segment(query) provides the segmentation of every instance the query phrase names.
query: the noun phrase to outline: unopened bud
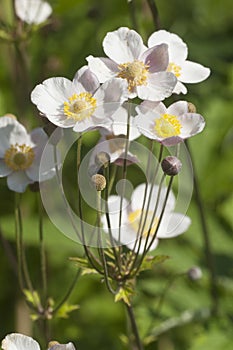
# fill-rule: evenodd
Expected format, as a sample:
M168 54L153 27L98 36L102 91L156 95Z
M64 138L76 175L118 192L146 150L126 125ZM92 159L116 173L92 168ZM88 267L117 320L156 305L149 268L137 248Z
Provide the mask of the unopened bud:
M106 186L106 180L104 176L100 174L97 174L93 175L91 179L92 179L92 183L94 184L97 191L103 191Z
M13 119L17 120L17 118L14 114L8 113L3 116L8 117L9 117Z
M191 113L196 113L196 107L193 103L189 102L188 103L188 112Z
M190 268L187 273L189 278L190 278L190 280L194 281L198 280L202 278L202 272L200 268L196 266L195 266L191 268Z
M108 153L104 152L100 152L96 155L95 160L95 161L98 166L102 167L102 166L106 168L107 167L108 167L110 161L110 157Z
M162 169L166 175L173 176L177 175L180 172L182 165L181 161L176 157L174 156L168 156L162 160L161 165Z

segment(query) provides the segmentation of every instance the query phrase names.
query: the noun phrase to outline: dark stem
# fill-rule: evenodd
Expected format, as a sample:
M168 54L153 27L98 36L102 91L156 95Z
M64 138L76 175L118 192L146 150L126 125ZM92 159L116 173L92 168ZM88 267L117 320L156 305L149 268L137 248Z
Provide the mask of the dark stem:
M131 18L132 26L134 30L138 31L138 27L136 15L136 10L135 1L133 0L129 1L128 0L128 5Z
M147 0L147 2L151 11L153 19L154 25L155 25L155 29L158 30L161 28L161 24L159 14L158 9L156 5L156 2L153 0Z
M195 198L198 210L202 231L204 244L206 260L207 266L209 270L210 278L210 292L212 300L213 306L213 310L212 308L213 313L217 313L218 307L218 300L217 281L214 262L214 258L211 245L209 232L206 219L205 211L200 191L200 187L195 169L193 158L190 148L186 140L186 145L192 160L193 172L194 189L195 193Z
M132 331L133 332L135 345L136 346L135 349L139 350L143 350L143 345L142 345L138 330L138 329L132 306L125 303L125 305L130 322Z

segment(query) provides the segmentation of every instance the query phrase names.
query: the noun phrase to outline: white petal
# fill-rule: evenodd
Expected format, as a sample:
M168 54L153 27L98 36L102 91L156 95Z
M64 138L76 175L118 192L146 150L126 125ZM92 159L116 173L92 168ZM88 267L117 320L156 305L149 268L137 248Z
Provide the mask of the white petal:
M121 104L125 101L127 100L128 96L127 84L125 80L116 78L112 78L112 79L108 81L101 85L101 87L95 92L94 96L97 100L97 102L98 106L105 103L113 103L118 102Z
M162 45L158 45L151 47L153 48L148 49L140 56L139 60L144 62L145 64L149 66L149 73L153 73L161 71L165 71L167 69L169 61L168 52L168 46L165 44L160 44Z
M186 83L197 83L207 79L210 74L210 69L199 64L194 62L188 61L186 61L182 64L181 69L181 74L179 78L180 81Z
M110 117L113 121L113 123L111 127L112 133L115 135L127 135L127 127L128 113L126 109L122 107L121 107ZM137 128L135 124L135 118L131 117L130 116L129 125L129 139L130 141L134 140L140 136L141 135Z
M78 70L75 75L73 81L74 85L78 88L76 89L81 91L81 86L83 90L85 93L85 91L89 92L93 94L98 88L100 84L97 77L88 67L89 66L84 66Z
M100 117L100 119L96 119L93 117L89 117L75 123L73 130L76 132L83 132L88 130L98 128L96 127L100 126L104 124L103 120L102 122Z
M7 184L10 190L21 193L25 191L28 184L35 182L29 178L24 171L17 171L12 173L7 177Z
M56 344L50 347L48 350L75 350L75 348L73 344L73 343L70 342L66 344Z
M94 57L90 55L85 59L88 61L88 65L90 69L97 77L100 83L103 83L108 80L114 77L117 73L119 71L118 66L116 63L108 58L100 58Z
M168 32L165 30L160 30L155 32L149 37L148 42L148 46L151 47L158 44L165 43L168 45L169 61L170 62L177 63L182 62L187 58L188 52L187 46L179 36L173 33Z
M195 135L203 130L205 126L205 121L203 117L199 114L195 113L188 113L179 117L179 121L180 121L182 126L181 133L179 136L184 139Z
M188 102L186 101L178 101L174 103L167 108L167 113L176 116L180 116L186 113L188 113Z
M4 177L8 175L13 171L8 167L3 159L0 159L0 177Z
M136 111L139 113L143 114L147 114L149 112L147 111L153 112L153 111L159 114L165 114L167 111L166 106L161 102L156 101L152 101L144 100L137 108L136 106Z
M13 333L8 335L3 339L2 344L2 349L5 350L40 350L39 344L32 338L28 336L26 336L22 334L17 333Z
M141 36L135 31L125 27L122 27L117 30L112 32L107 33L103 41L103 48L106 55L113 60L119 64L123 63L130 62L138 58L145 49Z
M163 100L171 95L174 88L176 84L177 80L174 74L169 72L159 72L157 73L149 74L148 77L147 85L145 85L137 86L137 89L138 97L144 100L159 101Z
M68 128L73 127L76 123L76 121L72 118L66 118L68 117L62 114L60 115L48 115L46 116L49 121L55 125L60 127L63 128Z
M47 2L39 0L15 0L15 8L17 16L22 20L29 24L39 24L43 22L51 15L52 11L52 10L51 6Z
M183 84L179 81L177 81L177 83L173 91L173 93L180 94L180 93L187 94L187 89L184 84Z
M155 114L151 112L144 115L145 114L138 114L135 118L135 124L138 128L140 133L144 135L146 137L152 139L157 139L157 137L154 130L155 122ZM159 119L159 114L158 117Z
M130 243L127 244L128 248L135 251L136 252L138 251L139 239L136 244L136 248L134 242ZM151 251L155 250L158 245L159 241L156 237L153 241L153 242L149 250L150 251ZM143 240L142 238L140 247L139 252L139 254L142 254L144 250L145 244L146 242L144 238ZM148 248L149 244L147 241L147 246ZM151 240L152 239L149 239L149 243Z
M64 102L76 92L73 82L65 78L61 77L56 77L54 78L50 78L46 80L41 84L37 85L34 89L31 94L31 98L32 102L36 105L39 110L46 115L63 115L63 106Z
M158 238L170 238L175 237L187 231L191 223L191 219L188 217L182 214L178 213L173 213L170 215L165 215L163 219L162 220L161 225L159 228L157 235Z

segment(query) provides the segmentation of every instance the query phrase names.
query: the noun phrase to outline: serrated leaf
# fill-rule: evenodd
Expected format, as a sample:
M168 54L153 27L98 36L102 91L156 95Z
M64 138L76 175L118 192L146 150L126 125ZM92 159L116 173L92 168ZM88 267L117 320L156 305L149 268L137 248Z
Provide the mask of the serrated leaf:
M154 256L146 256L143 261L141 265L139 273L140 272L146 270L151 270L154 266L162 263L166 260L169 259L169 256L165 255L158 255Z
M58 311L56 315L59 318L67 318L69 317L69 313L80 308L79 307L78 305L71 305L67 303L66 303L61 306L61 307Z
M115 302L122 301L123 301L128 305L130 306L131 304L130 299L133 294L134 294L134 290L130 287L132 282L128 281L129 283L123 287L120 287L119 291L118 292L115 296Z

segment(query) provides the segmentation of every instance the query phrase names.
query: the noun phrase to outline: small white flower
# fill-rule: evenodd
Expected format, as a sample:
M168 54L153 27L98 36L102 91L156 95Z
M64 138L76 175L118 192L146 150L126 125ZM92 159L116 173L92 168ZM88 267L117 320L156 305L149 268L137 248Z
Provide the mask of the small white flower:
M188 107L188 102L184 101L179 101L174 103L167 108L162 102L158 103L149 101L143 101L137 108L138 115L135 118L135 122L141 133L147 137L158 141L166 145L170 145L178 143L185 139L195 135L203 130L205 123L204 118L200 114L194 113L190 113Z
M11 333L6 336L2 341L2 349L5 350L40 350L40 347L37 341L30 337L19 333ZM54 342L55 344L50 347L49 345L49 349L58 350L75 350L75 349L74 345L70 342L66 344L60 344L56 342Z
M168 45L169 63L167 69L167 71L173 72L177 78L178 81L175 87L173 92L178 94L180 93L187 94L187 89L183 83L197 83L207 79L210 74L210 69L205 67L200 64L187 60L188 53L188 49L186 43L177 35L173 33L168 32L165 30L160 30L155 32L149 37L148 42L148 46L152 47L155 45L160 45L161 43L165 43Z
M142 99L146 99L154 101L160 101L170 96L176 84L177 80L174 74L167 72L168 62L168 53L166 44L161 44L149 49L144 45L141 36L136 32L125 27L122 27L115 31L107 33L103 41L103 47L105 54L110 58L96 58L88 55L87 59L90 69L96 74L100 82L104 82L113 77L121 78L127 81L128 85L129 97L133 98L137 96Z
M40 0L15 0L15 7L16 15L23 21L29 24L38 24L42 23L48 19L52 12L52 8L48 2Z
M80 132L103 125L111 123L110 116L127 98L127 85L123 80L115 79L110 80L101 86L96 76L85 66L77 71L73 81L60 77L50 78L35 87L31 94L31 100L44 115L54 124L60 127L65 128L73 127L74 131Z
M108 207L111 226L111 231L114 238L117 242L127 246L129 249L137 251L139 242L138 230L141 218L145 221L142 234L141 232L141 244L139 248L139 254L143 252L145 244L147 248L152 241L153 242L149 250L153 250L157 247L159 239L170 238L177 236L185 232L188 228L191 222L190 218L180 213L176 213L173 211L175 207L175 199L174 194L170 191L168 198L164 214L157 232L156 238L154 238L154 234L157 228L167 190L164 186L160 194L158 202L157 210L154 217L154 211L159 192L159 187L155 184L152 188L149 183L144 208L143 205L144 196L146 188L146 184L141 184L135 188L132 194L130 204L124 197L122 203L121 226L119 231L120 213L121 197L116 195L108 197ZM106 233L109 233L106 217L103 214L102 218L103 228ZM151 197L147 212L146 209L148 204L150 189L151 191ZM146 244L146 241L148 234L149 238ZM151 231L149 232L150 227L151 227Z
M5 116L0 118L0 177L7 177L7 185L12 191L19 192L24 192L28 184L30 184L39 181L39 168L42 152L48 140L48 137L42 128L35 128L29 135L23 125L19 123L16 119L12 117ZM46 170L47 172L44 178L44 180L54 175L54 170L51 168Z

